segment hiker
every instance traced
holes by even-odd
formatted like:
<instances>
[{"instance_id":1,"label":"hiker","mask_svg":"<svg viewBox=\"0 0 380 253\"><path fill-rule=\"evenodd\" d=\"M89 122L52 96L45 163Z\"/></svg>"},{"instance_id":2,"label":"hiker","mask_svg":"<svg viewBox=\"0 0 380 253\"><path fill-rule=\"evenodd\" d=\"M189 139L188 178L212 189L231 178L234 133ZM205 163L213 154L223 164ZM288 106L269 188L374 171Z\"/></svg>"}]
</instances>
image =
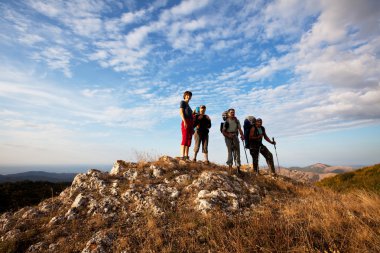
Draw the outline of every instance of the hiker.
<instances>
[{"instance_id":1,"label":"hiker","mask_svg":"<svg viewBox=\"0 0 380 253\"><path fill-rule=\"evenodd\" d=\"M245 146L243 146L247 149L249 149L249 135L251 128L255 126L256 118L253 116L247 116L244 122L243 128L244 132Z\"/></svg>"},{"instance_id":2,"label":"hiker","mask_svg":"<svg viewBox=\"0 0 380 253\"><path fill-rule=\"evenodd\" d=\"M253 166L256 173L258 173L258 162L260 152L265 158L269 169L271 174L276 174L274 164L273 156L266 146L262 144L262 140L263 138L268 142L274 145L277 143L275 141L271 141L269 137L267 135L265 129L262 125L262 119L258 118L259 119L256 119L255 127L252 127L250 131L249 137L250 141L250 153L252 157L253 161Z\"/></svg>"},{"instance_id":3,"label":"hiker","mask_svg":"<svg viewBox=\"0 0 380 253\"><path fill-rule=\"evenodd\" d=\"M232 169L233 159L235 159L235 163L237 167L237 172L240 173L240 168L241 164L240 157L240 143L238 138L238 134L240 133L240 137L243 142L244 138L244 137L239 120L235 117L235 110L231 108L226 112L228 112L228 116L223 126L222 132L225 137L225 141L227 148L228 153L227 166L228 164L230 170Z\"/></svg>"},{"instance_id":4,"label":"hiker","mask_svg":"<svg viewBox=\"0 0 380 253\"><path fill-rule=\"evenodd\" d=\"M202 152L204 155L204 163L209 165L208 154L209 129L211 128L211 121L208 115L205 114L206 110L206 106L202 104L199 108L199 112L195 116L194 125L195 129L194 138L195 142L194 151L194 156L193 161L196 162L197 158L197 154L199 150L200 146L201 142L202 144Z\"/></svg>"},{"instance_id":5,"label":"hiker","mask_svg":"<svg viewBox=\"0 0 380 253\"><path fill-rule=\"evenodd\" d=\"M191 108L189 104L189 100L190 101L192 96L192 92L190 91L185 91L183 95L183 99L185 99L180 102L180 115L182 120L181 124L181 128L182 138L180 151L181 153L181 159L185 160L189 160L189 154L188 156L189 148L191 145L192 136L194 132L193 125L193 113Z\"/></svg>"}]
</instances>

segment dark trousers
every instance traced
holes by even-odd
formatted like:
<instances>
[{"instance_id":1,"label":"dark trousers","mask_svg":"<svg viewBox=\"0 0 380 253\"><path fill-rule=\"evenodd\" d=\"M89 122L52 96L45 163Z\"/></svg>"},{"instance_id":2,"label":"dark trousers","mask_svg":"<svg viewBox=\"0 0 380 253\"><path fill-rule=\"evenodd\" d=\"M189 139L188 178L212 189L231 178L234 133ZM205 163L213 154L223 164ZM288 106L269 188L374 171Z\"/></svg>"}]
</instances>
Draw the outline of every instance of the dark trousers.
<instances>
[{"instance_id":1,"label":"dark trousers","mask_svg":"<svg viewBox=\"0 0 380 253\"><path fill-rule=\"evenodd\" d=\"M202 145L202 153L208 153L208 143L209 137L208 133L200 133L199 131L195 131L194 138L195 142L194 151L196 153L198 153L200 146L201 143Z\"/></svg>"},{"instance_id":2,"label":"dark trousers","mask_svg":"<svg viewBox=\"0 0 380 253\"><path fill-rule=\"evenodd\" d=\"M226 137L225 136L225 141L227 148L228 154L228 158L226 164L230 166L232 166L233 162L234 159L236 164L236 165L240 167L241 166L240 155L240 143L237 135L235 133L232 138Z\"/></svg>"},{"instance_id":3,"label":"dark trousers","mask_svg":"<svg viewBox=\"0 0 380 253\"><path fill-rule=\"evenodd\" d=\"M251 145L250 152L251 155L253 160L253 167L256 173L257 171L258 173L259 163L259 154L261 153L265 158L268 166L271 172L271 173L275 173L275 170L273 156L266 146L261 144L262 145Z\"/></svg>"}]
</instances>

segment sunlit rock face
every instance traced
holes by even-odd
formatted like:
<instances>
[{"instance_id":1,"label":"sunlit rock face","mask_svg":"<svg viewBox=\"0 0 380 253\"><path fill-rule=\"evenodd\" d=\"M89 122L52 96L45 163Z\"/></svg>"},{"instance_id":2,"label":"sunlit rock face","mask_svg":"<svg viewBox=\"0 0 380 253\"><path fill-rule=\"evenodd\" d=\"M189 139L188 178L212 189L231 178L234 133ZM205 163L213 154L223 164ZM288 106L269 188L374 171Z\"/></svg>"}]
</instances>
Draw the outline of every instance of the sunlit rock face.
<instances>
[{"instance_id":1,"label":"sunlit rock face","mask_svg":"<svg viewBox=\"0 0 380 253\"><path fill-rule=\"evenodd\" d=\"M116 161L109 173L93 169L85 173L77 175L70 186L57 197L45 200L36 206L23 208L14 213L7 212L0 216L0 241L24 240L25 236L36 232L43 233L27 247L26 252L58 252L66 247L68 243L74 243L81 252L112 252L112 243L123 235L114 224L123 224L127 226L138 223L144 217L165 217L178 211L179 207L198 212L202 215L211 215L217 211L229 216L240 215L258 206L267 193L267 189L258 185L256 177L247 172L240 174L231 173L226 167L213 164L194 163L180 160L167 156L163 156L154 162L131 163L120 160ZM282 180L264 174L265 180ZM81 233L82 228L87 234Z\"/></svg>"}]
</instances>

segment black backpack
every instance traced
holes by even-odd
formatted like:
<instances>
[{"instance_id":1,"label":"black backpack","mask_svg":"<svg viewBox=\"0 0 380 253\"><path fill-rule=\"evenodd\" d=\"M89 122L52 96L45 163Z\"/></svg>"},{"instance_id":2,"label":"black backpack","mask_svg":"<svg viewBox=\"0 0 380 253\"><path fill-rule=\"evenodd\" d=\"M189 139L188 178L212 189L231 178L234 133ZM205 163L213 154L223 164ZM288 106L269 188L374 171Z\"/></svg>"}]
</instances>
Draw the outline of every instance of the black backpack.
<instances>
[{"instance_id":1,"label":"black backpack","mask_svg":"<svg viewBox=\"0 0 380 253\"><path fill-rule=\"evenodd\" d=\"M227 129L228 127L228 122L226 122L226 120L228 116L228 111L224 111L222 114L223 122L221 122L220 127L220 131L222 134L224 126L226 126Z\"/></svg>"},{"instance_id":2,"label":"black backpack","mask_svg":"<svg viewBox=\"0 0 380 253\"><path fill-rule=\"evenodd\" d=\"M244 132L245 146L245 148L249 148L249 136L250 130L253 129L251 128L256 126L254 126L250 123L248 119L245 119L243 128Z\"/></svg>"}]
</instances>

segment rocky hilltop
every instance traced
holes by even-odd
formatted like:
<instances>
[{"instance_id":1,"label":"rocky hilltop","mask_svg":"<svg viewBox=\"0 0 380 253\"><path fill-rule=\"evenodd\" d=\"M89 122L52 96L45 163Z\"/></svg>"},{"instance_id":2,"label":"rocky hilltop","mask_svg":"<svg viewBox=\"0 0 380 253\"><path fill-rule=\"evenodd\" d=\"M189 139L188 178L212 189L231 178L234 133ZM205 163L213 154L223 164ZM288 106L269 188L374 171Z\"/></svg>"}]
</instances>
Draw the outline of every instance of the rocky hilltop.
<instances>
[{"instance_id":1,"label":"rocky hilltop","mask_svg":"<svg viewBox=\"0 0 380 253\"><path fill-rule=\"evenodd\" d=\"M191 163L165 156L154 162L132 163L118 160L109 173L93 169L84 174L78 174L74 179L71 186L65 190L57 197L43 201L37 206L23 208L15 213L4 213L0 219L0 242L11 242L24 240L23 249L27 252L63 252L67 249L74 249L83 252L112 252L113 244L123 236L115 226L127 227L139 222L139 217L144 217L148 214L155 217L163 216L177 211L180 206L205 215L215 212L220 212L226 215L243 215L258 206L268 193L271 181L284 180L280 178L276 179L264 173L258 176L245 172L239 175L228 171L226 167L213 164ZM260 181L254 177L262 177Z\"/></svg>"},{"instance_id":2,"label":"rocky hilltop","mask_svg":"<svg viewBox=\"0 0 380 253\"><path fill-rule=\"evenodd\" d=\"M70 187L66 188L60 195L43 201L36 206L25 207L13 213L3 213L0 217L0 252L81 252L85 253L118 252L296 252L380 252L380 245L380 210L380 197L366 192L342 195L282 176L273 177L263 170L257 175L244 171L238 175L234 172L228 171L226 166L181 161L164 155L158 161L133 163L119 160L108 173L93 169L75 177Z\"/></svg>"}]
</instances>

